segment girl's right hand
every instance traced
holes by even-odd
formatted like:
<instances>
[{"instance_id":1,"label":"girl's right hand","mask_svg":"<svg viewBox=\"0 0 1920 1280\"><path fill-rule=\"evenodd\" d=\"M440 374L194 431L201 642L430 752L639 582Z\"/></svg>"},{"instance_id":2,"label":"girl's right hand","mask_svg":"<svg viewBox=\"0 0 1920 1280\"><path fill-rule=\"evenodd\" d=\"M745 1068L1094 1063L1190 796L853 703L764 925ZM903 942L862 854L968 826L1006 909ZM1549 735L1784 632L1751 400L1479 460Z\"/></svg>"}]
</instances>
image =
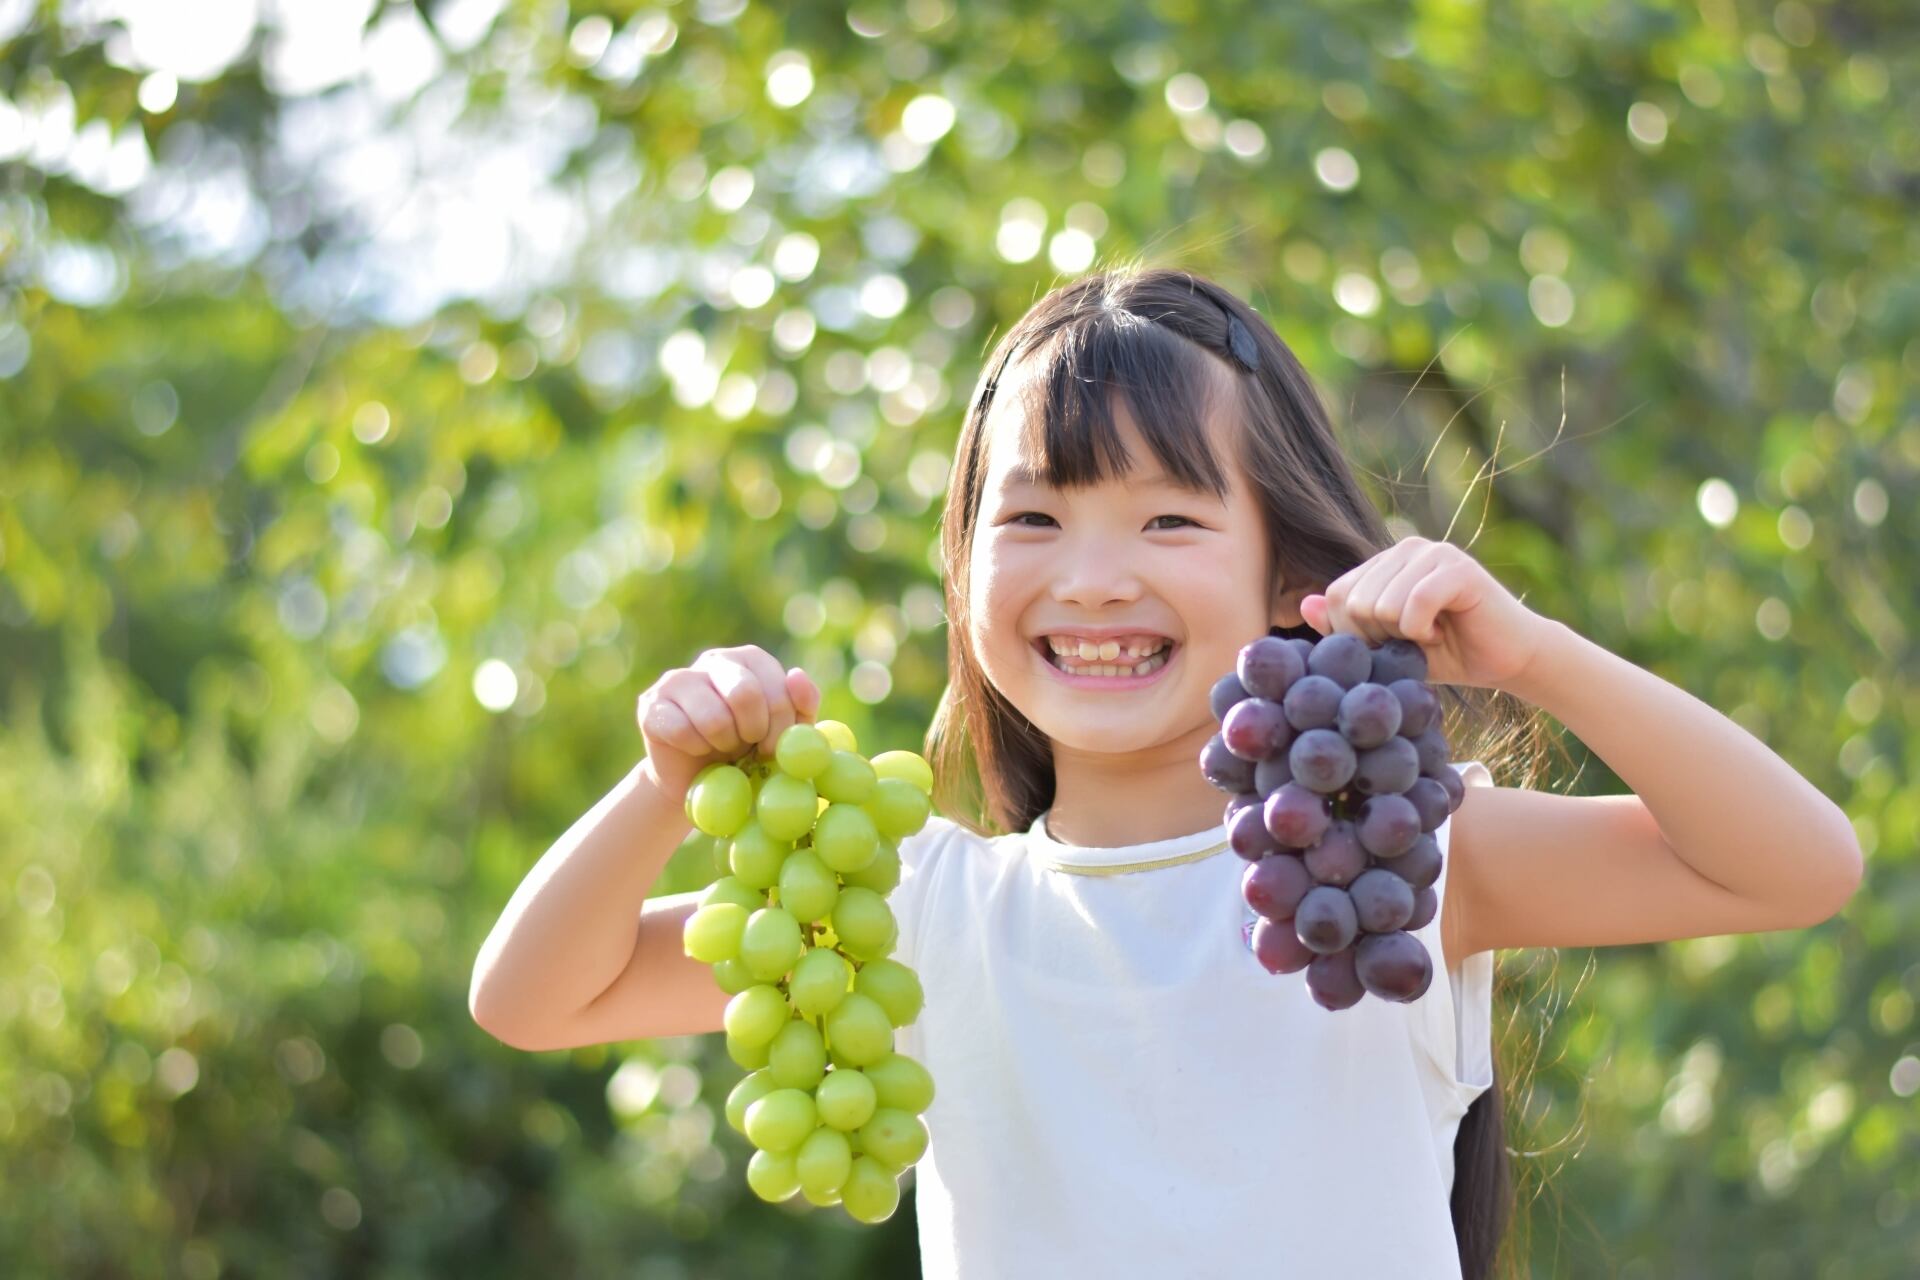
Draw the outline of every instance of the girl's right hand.
<instances>
[{"instance_id":1,"label":"girl's right hand","mask_svg":"<svg viewBox=\"0 0 1920 1280\"><path fill-rule=\"evenodd\" d=\"M759 646L747 645L702 651L691 667L669 670L638 698L637 719L645 742L646 766L666 793L683 800L697 773L711 762L736 760L749 744L758 744L757 758L770 759L779 735L796 722L813 723L821 702L821 692L800 667L787 669Z\"/></svg>"}]
</instances>

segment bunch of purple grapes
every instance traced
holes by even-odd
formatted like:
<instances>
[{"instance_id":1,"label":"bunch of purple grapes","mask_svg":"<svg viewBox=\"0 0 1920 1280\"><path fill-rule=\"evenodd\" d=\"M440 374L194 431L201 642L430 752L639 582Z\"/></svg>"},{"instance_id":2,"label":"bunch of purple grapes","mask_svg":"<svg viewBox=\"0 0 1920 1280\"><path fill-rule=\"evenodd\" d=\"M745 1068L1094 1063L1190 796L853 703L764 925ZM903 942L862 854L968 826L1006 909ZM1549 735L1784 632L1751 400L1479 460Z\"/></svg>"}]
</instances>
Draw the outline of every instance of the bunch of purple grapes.
<instances>
[{"instance_id":1,"label":"bunch of purple grapes","mask_svg":"<svg viewBox=\"0 0 1920 1280\"><path fill-rule=\"evenodd\" d=\"M1306 971L1306 983L1315 1001L1328 1010L1348 1009L1366 993L1401 1003L1418 999L1430 985L1434 970L1427 948L1412 934L1435 918L1442 856L1432 832L1460 805L1465 784L1449 762L1438 700L1427 683L1427 661L1417 643L1393 637L1375 649L1357 634L1337 633L1314 640L1265 636L1240 649L1235 668L1211 689L1211 708L1221 726L1199 755L1208 782L1231 794L1225 813L1231 847L1250 864L1242 876L1242 895L1257 915L1251 942L1258 961L1274 975Z\"/></svg>"}]
</instances>

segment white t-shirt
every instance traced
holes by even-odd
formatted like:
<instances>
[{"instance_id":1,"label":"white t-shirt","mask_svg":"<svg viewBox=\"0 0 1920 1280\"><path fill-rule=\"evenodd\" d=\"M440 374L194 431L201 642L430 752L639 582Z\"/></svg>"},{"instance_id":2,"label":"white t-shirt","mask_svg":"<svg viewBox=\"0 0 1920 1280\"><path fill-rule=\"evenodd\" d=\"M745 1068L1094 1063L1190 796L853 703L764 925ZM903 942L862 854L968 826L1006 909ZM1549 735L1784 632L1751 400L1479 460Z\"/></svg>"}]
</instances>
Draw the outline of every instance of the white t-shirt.
<instances>
[{"instance_id":1,"label":"white t-shirt","mask_svg":"<svg viewBox=\"0 0 1920 1280\"><path fill-rule=\"evenodd\" d=\"M901 928L895 956L917 970L927 997L920 1017L896 1041L933 1074L937 1096L924 1116L932 1142L913 1172L923 1273L930 1280L1017 1280L1093 1274L1111 1280L1264 1274L1460 1280L1457 1245L1449 1211L1455 1131L1469 1103L1491 1084L1491 951L1452 966L1440 955L1447 863L1437 883L1442 912L1417 933L1435 962L1435 978L1422 998L1408 1005L1366 996L1348 1010L1328 1011L1312 1001L1303 973L1270 975L1251 953L1239 883L1246 863L1225 846L1226 826L1123 848L1072 847L1050 839L1042 813L1029 831L988 840L938 816L900 845L903 879L890 898ZM1493 785L1478 761L1456 766L1469 785ZM1450 820L1434 833L1445 856Z\"/></svg>"}]
</instances>

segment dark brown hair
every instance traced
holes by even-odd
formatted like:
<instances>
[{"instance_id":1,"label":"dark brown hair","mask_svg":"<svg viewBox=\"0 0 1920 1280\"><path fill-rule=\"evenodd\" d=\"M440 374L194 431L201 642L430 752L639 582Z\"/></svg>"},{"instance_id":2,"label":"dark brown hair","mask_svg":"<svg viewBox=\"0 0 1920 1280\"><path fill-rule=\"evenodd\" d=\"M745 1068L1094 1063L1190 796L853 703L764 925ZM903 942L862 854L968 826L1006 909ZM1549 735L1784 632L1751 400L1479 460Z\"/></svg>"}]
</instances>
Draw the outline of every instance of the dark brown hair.
<instances>
[{"instance_id":1,"label":"dark brown hair","mask_svg":"<svg viewBox=\"0 0 1920 1280\"><path fill-rule=\"evenodd\" d=\"M971 550L987 464L985 424L1004 371L1015 362L1035 360L1024 454L1038 464L1043 482L1060 490L1093 485L1132 468L1110 407L1119 393L1155 455L1174 480L1224 496L1228 483L1203 426L1215 408L1237 409L1236 458L1264 520L1266 562L1275 598L1299 583L1323 586L1395 541L1340 448L1315 386L1288 346L1257 312L1218 284L1182 269L1130 266L1096 271L1051 290L1002 337L987 360L962 425L940 528L951 674L926 737L938 812L984 837L1024 831L1054 800L1051 742L990 684L973 651L968 605ZM1521 1273L1508 1227L1515 1201L1506 1142L1503 1083L1497 1053L1492 1086L1472 1103L1458 1128L1451 1207L1465 1280ZM1534 786L1543 776L1552 739L1541 717L1515 698L1489 690L1439 686L1453 759L1482 761L1509 785ZM1272 633L1318 639L1305 624Z\"/></svg>"}]
</instances>

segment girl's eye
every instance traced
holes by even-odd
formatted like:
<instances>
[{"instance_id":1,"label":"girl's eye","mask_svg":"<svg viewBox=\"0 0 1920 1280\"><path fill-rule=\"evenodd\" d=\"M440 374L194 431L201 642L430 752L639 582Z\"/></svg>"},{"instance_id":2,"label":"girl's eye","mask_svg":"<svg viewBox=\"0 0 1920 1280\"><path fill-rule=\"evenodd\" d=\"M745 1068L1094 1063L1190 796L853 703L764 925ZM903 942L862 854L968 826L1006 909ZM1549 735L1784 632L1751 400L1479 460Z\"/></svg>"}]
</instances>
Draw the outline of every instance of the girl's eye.
<instances>
[{"instance_id":1,"label":"girl's eye","mask_svg":"<svg viewBox=\"0 0 1920 1280\"><path fill-rule=\"evenodd\" d=\"M1029 517L1051 521L1052 517L1036 512L1024 512L1011 518L1005 523L1031 528L1036 526L1021 524ZM1187 517L1169 514L1153 517L1153 521L1166 520L1175 520L1194 527L1199 527L1197 523Z\"/></svg>"}]
</instances>

